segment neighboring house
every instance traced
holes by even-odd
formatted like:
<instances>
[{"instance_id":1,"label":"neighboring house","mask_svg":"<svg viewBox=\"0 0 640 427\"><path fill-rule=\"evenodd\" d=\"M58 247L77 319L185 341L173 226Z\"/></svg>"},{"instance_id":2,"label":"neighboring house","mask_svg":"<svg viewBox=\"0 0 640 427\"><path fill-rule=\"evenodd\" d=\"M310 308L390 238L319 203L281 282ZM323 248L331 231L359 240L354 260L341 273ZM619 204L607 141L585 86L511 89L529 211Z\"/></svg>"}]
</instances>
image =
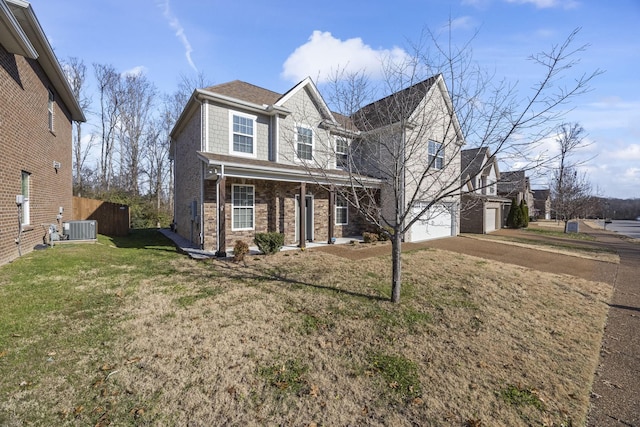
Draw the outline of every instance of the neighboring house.
<instances>
[{"instance_id":1,"label":"neighboring house","mask_svg":"<svg viewBox=\"0 0 640 427\"><path fill-rule=\"evenodd\" d=\"M500 175L497 158L493 157L487 147L463 150L461 153L462 189L461 214L461 232L481 234L486 234L504 227L504 210L510 206L511 201L497 195L497 188Z\"/></svg>"},{"instance_id":2,"label":"neighboring house","mask_svg":"<svg viewBox=\"0 0 640 427\"><path fill-rule=\"evenodd\" d=\"M551 220L551 204L550 189L539 189L537 190L533 190L534 202L535 211L538 219Z\"/></svg>"},{"instance_id":3,"label":"neighboring house","mask_svg":"<svg viewBox=\"0 0 640 427\"><path fill-rule=\"evenodd\" d=\"M331 112L312 80L307 77L283 95L242 81L234 81L194 91L171 133L171 155L174 162L174 224L178 233L203 249L224 254L240 239L251 244L256 232L279 232L285 235L285 245L297 244L303 248L308 241L331 242L333 238L360 235L368 226L334 187L349 184L349 175L344 168L352 154L351 143L364 135L352 119ZM374 191L384 192L383 180L372 173L357 177L360 183ZM456 232L451 219L457 216L454 212L449 219L448 236Z\"/></svg>"},{"instance_id":4,"label":"neighboring house","mask_svg":"<svg viewBox=\"0 0 640 427\"><path fill-rule=\"evenodd\" d=\"M529 210L529 218L535 218L536 216L533 192L532 192L529 179L526 175L524 171L508 171L500 174L500 180L498 181L497 190L499 196L510 199L515 199L519 205L523 199L524 200ZM503 214L505 222L510 208L510 204L509 207L505 207Z\"/></svg>"},{"instance_id":5,"label":"neighboring house","mask_svg":"<svg viewBox=\"0 0 640 427\"><path fill-rule=\"evenodd\" d=\"M60 225L62 217L71 218L72 210L72 121L85 121L84 116L73 95L58 61L29 3L19 0L0 0L0 147L2 159L0 170L0 264L8 262L42 243L47 232L46 227L51 224Z\"/></svg>"}]
</instances>

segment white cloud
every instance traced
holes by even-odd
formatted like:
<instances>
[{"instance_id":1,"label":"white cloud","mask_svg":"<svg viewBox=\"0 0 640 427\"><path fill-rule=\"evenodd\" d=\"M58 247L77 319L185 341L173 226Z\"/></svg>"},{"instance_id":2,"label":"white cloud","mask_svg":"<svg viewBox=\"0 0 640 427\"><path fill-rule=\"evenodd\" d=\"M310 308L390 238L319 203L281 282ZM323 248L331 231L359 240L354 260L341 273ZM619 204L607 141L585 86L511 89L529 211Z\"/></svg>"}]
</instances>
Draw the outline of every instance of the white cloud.
<instances>
[{"instance_id":1,"label":"white cloud","mask_svg":"<svg viewBox=\"0 0 640 427\"><path fill-rule=\"evenodd\" d=\"M179 21L173 14L170 9L169 0L165 0L161 5L163 8L163 15L167 20L171 29L175 30L175 34L183 45L185 50L185 54L187 61L193 70L194 69L197 73L198 70L192 59L191 55L193 51L192 47L185 33L184 29Z\"/></svg>"},{"instance_id":2,"label":"white cloud","mask_svg":"<svg viewBox=\"0 0 640 427\"><path fill-rule=\"evenodd\" d=\"M131 76L139 76L146 73L148 69L144 66L137 66L127 70L123 71L121 74L122 77Z\"/></svg>"},{"instance_id":3,"label":"white cloud","mask_svg":"<svg viewBox=\"0 0 640 427\"><path fill-rule=\"evenodd\" d=\"M640 144L631 144L627 146L615 151L610 152L609 155L612 158L625 160L630 161L636 161L634 160L640 161Z\"/></svg>"},{"instance_id":4,"label":"white cloud","mask_svg":"<svg viewBox=\"0 0 640 427\"><path fill-rule=\"evenodd\" d=\"M323 32L315 30L306 43L295 49L284 62L282 75L285 79L296 82L310 76L318 79L319 83L326 81L332 74L338 71L348 73L365 71L372 78L382 77L383 73L383 64L389 61L393 63L405 63L409 58L408 54L402 49L397 47L390 49L375 49L365 44L361 38L355 38L343 40L333 37L330 32Z\"/></svg>"},{"instance_id":5,"label":"white cloud","mask_svg":"<svg viewBox=\"0 0 640 427\"><path fill-rule=\"evenodd\" d=\"M475 23L472 17L468 16L463 16L452 20L450 25L452 30L461 29L470 29L474 27Z\"/></svg>"},{"instance_id":6,"label":"white cloud","mask_svg":"<svg viewBox=\"0 0 640 427\"><path fill-rule=\"evenodd\" d=\"M575 8L579 6L579 2L575 0L505 0L509 3L524 4L533 4L537 8L541 9L546 8L550 8L561 7L565 9L571 9Z\"/></svg>"}]
</instances>

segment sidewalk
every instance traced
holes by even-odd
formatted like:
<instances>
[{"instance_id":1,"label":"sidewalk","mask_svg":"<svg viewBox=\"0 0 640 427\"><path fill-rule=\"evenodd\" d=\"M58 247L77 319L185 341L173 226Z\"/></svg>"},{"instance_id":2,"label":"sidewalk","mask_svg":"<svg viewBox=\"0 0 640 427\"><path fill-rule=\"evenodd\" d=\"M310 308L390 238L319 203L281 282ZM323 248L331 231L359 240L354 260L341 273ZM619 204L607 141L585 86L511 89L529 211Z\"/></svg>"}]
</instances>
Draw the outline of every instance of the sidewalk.
<instances>
[{"instance_id":1,"label":"sidewalk","mask_svg":"<svg viewBox=\"0 0 640 427\"><path fill-rule=\"evenodd\" d=\"M592 387L592 406L588 423L589 427L614 426L640 427L640 244L629 242L612 232L596 229L583 225L583 231L616 250L621 258L614 284L614 291L610 306L608 320L603 339L599 364Z\"/></svg>"}]
</instances>

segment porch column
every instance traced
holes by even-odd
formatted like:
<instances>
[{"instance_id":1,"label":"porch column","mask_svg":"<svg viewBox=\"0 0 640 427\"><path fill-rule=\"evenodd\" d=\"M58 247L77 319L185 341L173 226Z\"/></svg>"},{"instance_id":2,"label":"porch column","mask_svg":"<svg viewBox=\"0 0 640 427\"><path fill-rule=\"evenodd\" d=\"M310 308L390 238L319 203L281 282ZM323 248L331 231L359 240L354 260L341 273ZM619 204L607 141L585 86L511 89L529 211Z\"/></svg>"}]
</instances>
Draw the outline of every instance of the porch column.
<instances>
[{"instance_id":1,"label":"porch column","mask_svg":"<svg viewBox=\"0 0 640 427\"><path fill-rule=\"evenodd\" d=\"M336 191L333 185L329 191L328 216L328 244L332 244L332 238L334 237L335 229L335 213Z\"/></svg>"},{"instance_id":2,"label":"porch column","mask_svg":"<svg viewBox=\"0 0 640 427\"><path fill-rule=\"evenodd\" d=\"M298 220L299 228L299 248L305 248L306 242L306 185L303 181L300 186L299 205L299 216Z\"/></svg>"},{"instance_id":3,"label":"porch column","mask_svg":"<svg viewBox=\"0 0 640 427\"><path fill-rule=\"evenodd\" d=\"M226 253L226 217L225 213L226 195L226 177L219 178L218 189L218 204L217 208L218 236L218 251L221 253Z\"/></svg>"}]
</instances>

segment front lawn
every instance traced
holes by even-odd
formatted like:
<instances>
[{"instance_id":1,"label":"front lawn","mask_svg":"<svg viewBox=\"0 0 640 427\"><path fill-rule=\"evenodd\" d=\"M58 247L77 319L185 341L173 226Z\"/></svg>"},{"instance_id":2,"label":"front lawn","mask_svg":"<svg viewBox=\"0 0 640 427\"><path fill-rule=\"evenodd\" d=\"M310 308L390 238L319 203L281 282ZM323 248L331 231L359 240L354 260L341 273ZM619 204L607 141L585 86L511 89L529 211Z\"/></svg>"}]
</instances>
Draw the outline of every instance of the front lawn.
<instances>
[{"instance_id":1,"label":"front lawn","mask_svg":"<svg viewBox=\"0 0 640 427\"><path fill-rule=\"evenodd\" d=\"M333 425L583 425L612 287L568 276L553 275L437 250L421 250L403 255L404 289L400 305L389 304L390 258L384 257L351 261L314 250L283 252L270 257L250 256L243 265L219 260L196 262L181 255L159 234L149 229L117 241L101 236L97 245L64 245L32 253L0 269L0 425Z\"/></svg>"}]
</instances>

